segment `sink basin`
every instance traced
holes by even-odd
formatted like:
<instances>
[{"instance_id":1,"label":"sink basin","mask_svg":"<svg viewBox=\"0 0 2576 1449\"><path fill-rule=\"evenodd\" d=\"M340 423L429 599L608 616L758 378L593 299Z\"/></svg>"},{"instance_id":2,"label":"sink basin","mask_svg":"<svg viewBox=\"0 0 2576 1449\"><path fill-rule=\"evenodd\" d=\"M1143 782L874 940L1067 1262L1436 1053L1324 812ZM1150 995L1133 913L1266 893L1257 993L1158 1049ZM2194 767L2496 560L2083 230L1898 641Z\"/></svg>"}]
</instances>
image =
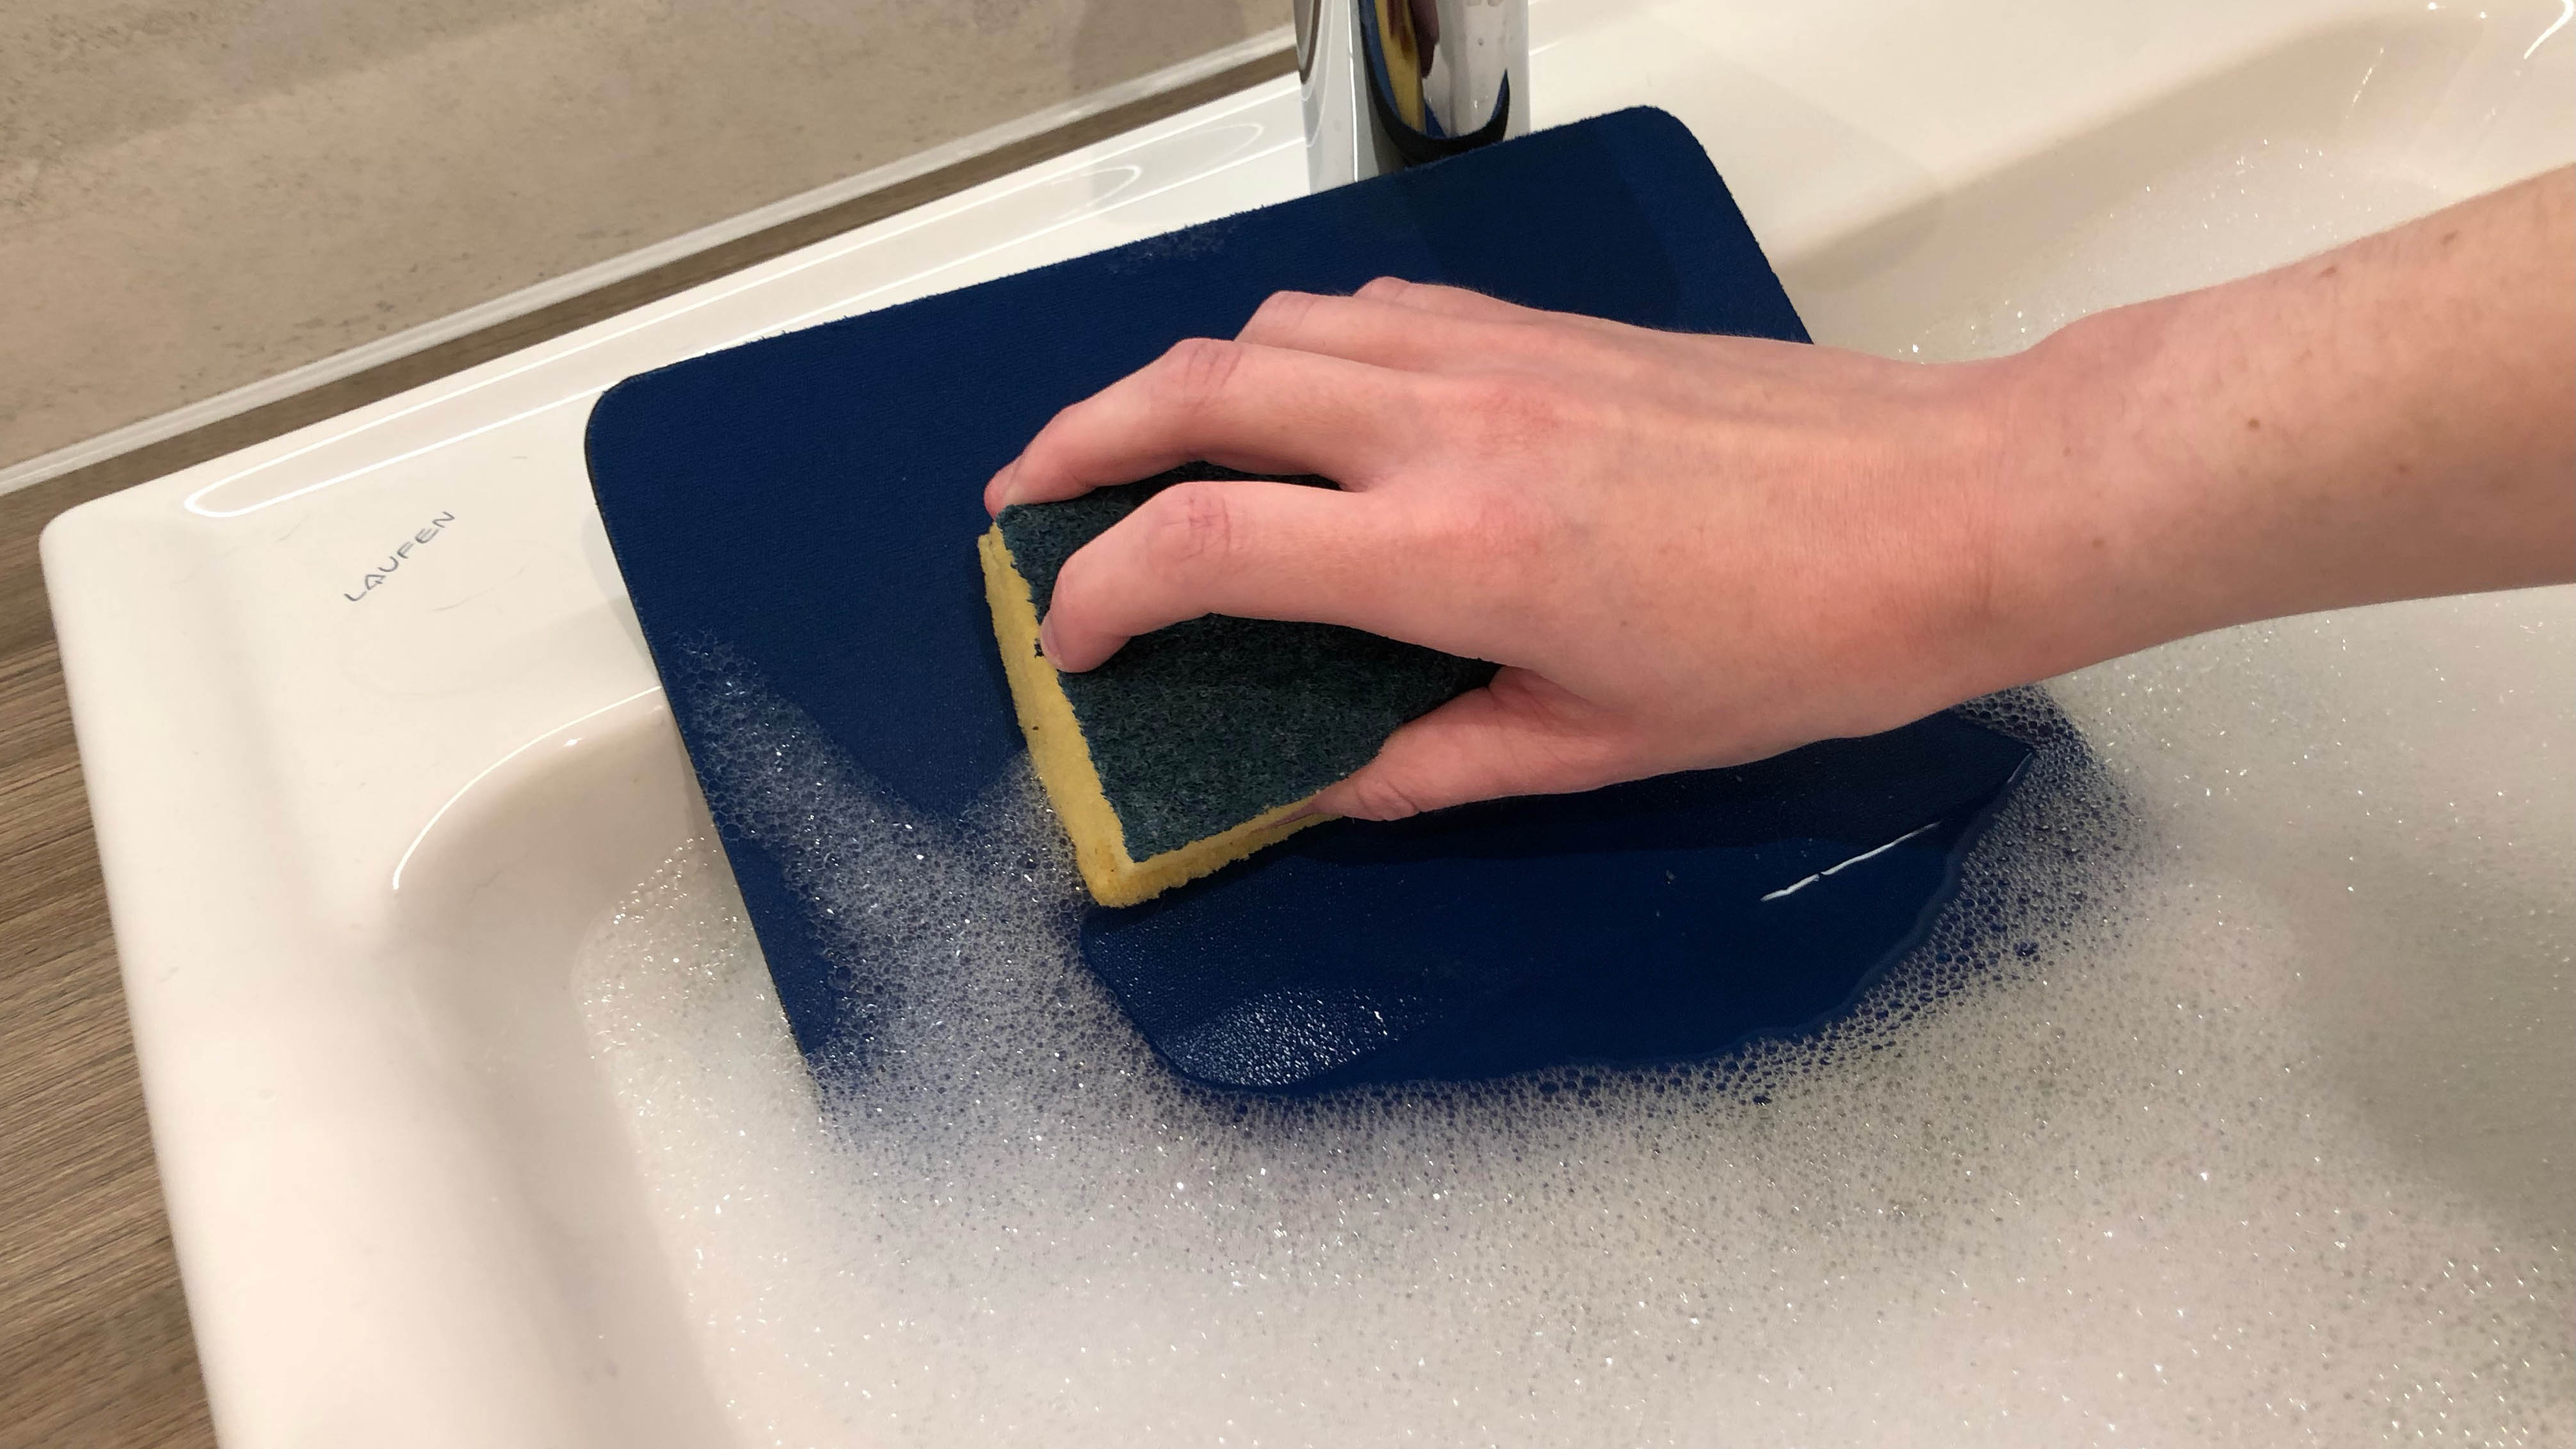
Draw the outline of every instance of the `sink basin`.
<instances>
[{"instance_id":1,"label":"sink basin","mask_svg":"<svg viewBox=\"0 0 2576 1449\"><path fill-rule=\"evenodd\" d=\"M589 401L627 373L1291 196L1305 184L1293 87L1270 84L62 516L43 549L169 1212L219 1434L227 1445L1130 1442L1709 1442L2148 1442L2443 1433L2520 1442L2576 1428L2568 952L2576 600L2560 590L2284 622L2101 666L2052 687L2094 746L2085 786L2107 834L1991 971L1933 969L1867 1068L1779 1051L1719 1083L1598 1082L1600 1121L1673 1121L1621 1103L1670 1087L1719 1203L1680 1209L1614 1153L1570 1180L1387 1112L1273 1123L1221 1161L1307 1182L1291 1206L1256 1184L1202 1182L1208 1136L1143 1125L1093 1197L1050 1189L1054 1147L1013 1184L985 1183L943 1108L868 1141L869 1104L811 1092L759 990L704 816L590 501L579 449ZM1534 8L1534 88L1543 123L1643 102L1674 110L1708 146L1820 341L1930 359L2017 348L2081 312L2257 269L2569 160L2576 151L2576 4L2174 3L2161 6L1553 4ZM1611 1152L1550 1096L1473 1103L1518 1148ZM1115 1090L1221 1126L1230 1110L1162 1092L1128 1042L1084 1017ZM1551 1245L1583 1214L1622 1225L1578 1284L1476 1214Z\"/></svg>"}]
</instances>

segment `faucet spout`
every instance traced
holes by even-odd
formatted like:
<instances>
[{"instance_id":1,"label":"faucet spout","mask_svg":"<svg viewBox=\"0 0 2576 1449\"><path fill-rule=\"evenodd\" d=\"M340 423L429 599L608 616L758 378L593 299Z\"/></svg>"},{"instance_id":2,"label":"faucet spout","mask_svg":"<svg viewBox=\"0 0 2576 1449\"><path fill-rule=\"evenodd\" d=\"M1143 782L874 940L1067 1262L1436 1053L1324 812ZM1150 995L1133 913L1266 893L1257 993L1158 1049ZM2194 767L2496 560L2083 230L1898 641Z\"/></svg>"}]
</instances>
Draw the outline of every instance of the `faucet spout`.
<instances>
[{"instance_id":1,"label":"faucet spout","mask_svg":"<svg viewBox=\"0 0 2576 1449\"><path fill-rule=\"evenodd\" d=\"M1294 0L1295 32L1311 189L1319 190L1418 164L1529 130L1527 0Z\"/></svg>"}]
</instances>

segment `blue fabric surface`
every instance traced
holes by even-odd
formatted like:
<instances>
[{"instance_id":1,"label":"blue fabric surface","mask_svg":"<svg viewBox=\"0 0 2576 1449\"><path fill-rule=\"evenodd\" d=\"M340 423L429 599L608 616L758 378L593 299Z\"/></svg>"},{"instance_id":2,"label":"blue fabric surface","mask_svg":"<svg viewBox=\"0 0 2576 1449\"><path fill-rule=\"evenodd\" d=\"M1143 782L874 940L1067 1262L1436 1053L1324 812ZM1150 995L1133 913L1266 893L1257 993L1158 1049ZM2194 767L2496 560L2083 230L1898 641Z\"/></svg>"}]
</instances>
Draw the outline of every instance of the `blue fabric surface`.
<instances>
[{"instance_id":1,"label":"blue fabric surface","mask_svg":"<svg viewBox=\"0 0 2576 1449\"><path fill-rule=\"evenodd\" d=\"M979 585L980 486L1052 414L1192 335L1231 335L1275 289L1346 292L1379 275L1453 283L1528 304L1657 327L1807 340L1795 312L1696 140L1668 114L1635 109L944 295L701 357L622 382L595 405L586 442L595 492L637 613L704 781L712 706L682 659L713 651L763 679L908 812L954 818L1022 751ZM1085 954L1169 1062L1203 1081L1281 1091L1401 1077L1475 1077L1555 1062L1641 1060L1701 1054L1834 1011L1917 937L1954 879L1957 857L2028 756L2020 743L1946 716L1871 741L1843 742L1748 770L1678 777L1571 800L1509 802L1390 827L1334 824L1146 906L1086 917ZM778 858L737 828L709 783L725 845L800 1046L826 1054L846 1019L847 972L828 960ZM1906 844L1766 903L1759 897L1918 829Z\"/></svg>"}]
</instances>

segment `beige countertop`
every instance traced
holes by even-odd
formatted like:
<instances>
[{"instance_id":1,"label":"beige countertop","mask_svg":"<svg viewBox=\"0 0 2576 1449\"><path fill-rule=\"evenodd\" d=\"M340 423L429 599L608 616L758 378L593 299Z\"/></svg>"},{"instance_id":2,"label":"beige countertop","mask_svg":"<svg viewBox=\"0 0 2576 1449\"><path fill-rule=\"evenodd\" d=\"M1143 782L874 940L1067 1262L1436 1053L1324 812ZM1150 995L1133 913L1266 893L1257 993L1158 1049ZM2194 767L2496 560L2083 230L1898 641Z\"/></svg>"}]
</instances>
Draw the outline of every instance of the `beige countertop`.
<instances>
[{"instance_id":1,"label":"beige countertop","mask_svg":"<svg viewBox=\"0 0 2576 1449\"><path fill-rule=\"evenodd\" d=\"M1289 0L991 0L931 5L899 0L70 0L0 0L0 468L1197 57L1288 23Z\"/></svg>"}]
</instances>

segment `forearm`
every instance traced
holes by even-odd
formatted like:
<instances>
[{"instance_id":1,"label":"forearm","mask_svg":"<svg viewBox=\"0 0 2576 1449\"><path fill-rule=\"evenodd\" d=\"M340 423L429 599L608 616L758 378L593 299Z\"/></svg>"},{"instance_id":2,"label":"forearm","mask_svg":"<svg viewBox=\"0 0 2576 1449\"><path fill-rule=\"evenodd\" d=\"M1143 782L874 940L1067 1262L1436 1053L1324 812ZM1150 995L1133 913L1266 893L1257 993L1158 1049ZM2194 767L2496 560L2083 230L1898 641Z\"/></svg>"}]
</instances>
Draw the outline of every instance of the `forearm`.
<instances>
[{"instance_id":1,"label":"forearm","mask_svg":"<svg viewBox=\"0 0 2576 1449\"><path fill-rule=\"evenodd\" d=\"M2266 275L2088 318L2027 354L2013 402L2015 436L2045 441L2039 468L2006 477L1997 516L1996 609L2017 674L2041 676L2210 628L2317 609L2576 579L2576 172L2560 171Z\"/></svg>"}]
</instances>

